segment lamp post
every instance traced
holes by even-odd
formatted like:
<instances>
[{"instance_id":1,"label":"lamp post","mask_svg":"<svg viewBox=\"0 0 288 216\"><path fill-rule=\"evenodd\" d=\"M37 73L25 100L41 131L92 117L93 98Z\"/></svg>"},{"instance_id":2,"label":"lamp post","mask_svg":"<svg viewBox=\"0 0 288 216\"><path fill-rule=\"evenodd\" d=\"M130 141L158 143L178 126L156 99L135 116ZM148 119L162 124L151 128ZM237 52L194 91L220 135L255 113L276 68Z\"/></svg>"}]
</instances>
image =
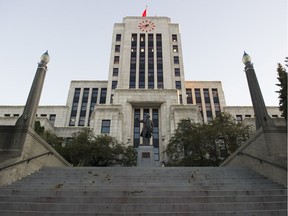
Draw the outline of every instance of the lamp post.
<instances>
[{"instance_id":1,"label":"lamp post","mask_svg":"<svg viewBox=\"0 0 288 216\"><path fill-rule=\"evenodd\" d=\"M257 130L262 127L267 126L275 126L274 122L268 114L263 97L261 91L256 75L253 65L251 61L251 58L245 51L242 60L245 65L245 71L248 84L251 98L255 115L256 121L256 130Z\"/></svg>"},{"instance_id":2,"label":"lamp post","mask_svg":"<svg viewBox=\"0 0 288 216\"><path fill-rule=\"evenodd\" d=\"M15 130L13 139L11 149L15 149L18 153L21 153L26 137L28 129L33 128L38 107L42 90L46 73L47 69L47 65L50 59L49 55L47 50L41 57L36 72L26 103L22 114L18 119L15 125Z\"/></svg>"}]
</instances>

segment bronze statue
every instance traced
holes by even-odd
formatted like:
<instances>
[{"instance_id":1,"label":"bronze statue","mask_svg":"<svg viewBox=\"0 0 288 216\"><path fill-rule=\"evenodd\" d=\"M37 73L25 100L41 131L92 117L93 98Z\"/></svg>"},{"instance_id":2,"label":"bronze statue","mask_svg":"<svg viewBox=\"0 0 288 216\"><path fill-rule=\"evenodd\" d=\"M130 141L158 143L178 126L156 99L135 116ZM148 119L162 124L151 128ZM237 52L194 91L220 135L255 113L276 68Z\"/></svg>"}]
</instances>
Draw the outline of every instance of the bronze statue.
<instances>
[{"instance_id":1,"label":"bronze statue","mask_svg":"<svg viewBox=\"0 0 288 216\"><path fill-rule=\"evenodd\" d=\"M137 120L141 123L143 123L143 126L140 136L143 137L143 145L150 145L150 139L152 135L153 137L153 133L154 125L152 120L150 120L150 116L151 115L147 114L145 115L143 120L139 120L137 117Z\"/></svg>"}]
</instances>

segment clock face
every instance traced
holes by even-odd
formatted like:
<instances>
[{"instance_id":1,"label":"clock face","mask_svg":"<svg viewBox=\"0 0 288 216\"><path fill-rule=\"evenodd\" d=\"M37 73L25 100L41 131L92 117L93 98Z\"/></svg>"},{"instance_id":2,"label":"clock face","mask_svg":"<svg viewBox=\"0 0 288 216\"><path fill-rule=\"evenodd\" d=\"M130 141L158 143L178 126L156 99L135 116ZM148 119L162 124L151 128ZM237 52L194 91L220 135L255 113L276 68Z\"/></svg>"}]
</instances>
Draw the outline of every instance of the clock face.
<instances>
[{"instance_id":1,"label":"clock face","mask_svg":"<svg viewBox=\"0 0 288 216\"><path fill-rule=\"evenodd\" d=\"M143 32L150 32L155 29L156 26L155 25L152 21L148 20L144 20L138 24L138 28Z\"/></svg>"}]
</instances>

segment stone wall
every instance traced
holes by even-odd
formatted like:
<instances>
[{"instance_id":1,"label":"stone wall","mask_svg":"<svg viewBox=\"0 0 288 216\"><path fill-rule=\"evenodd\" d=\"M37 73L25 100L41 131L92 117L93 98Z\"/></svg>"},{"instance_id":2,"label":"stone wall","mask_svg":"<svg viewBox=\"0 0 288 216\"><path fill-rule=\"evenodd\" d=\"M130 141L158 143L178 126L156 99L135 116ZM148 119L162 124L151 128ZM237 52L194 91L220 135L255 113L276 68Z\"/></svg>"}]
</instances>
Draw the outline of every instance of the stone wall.
<instances>
[{"instance_id":1,"label":"stone wall","mask_svg":"<svg viewBox=\"0 0 288 216\"><path fill-rule=\"evenodd\" d=\"M223 162L221 166L242 167L246 167L253 170L258 173L274 181L287 187L287 127L268 127L266 128L261 128L245 143L225 161Z\"/></svg>"},{"instance_id":2,"label":"stone wall","mask_svg":"<svg viewBox=\"0 0 288 216\"><path fill-rule=\"evenodd\" d=\"M70 166L70 164L63 158L44 140L33 130L29 127L25 141L22 153L20 157L8 159L0 164L0 186L6 185L18 180L40 169L44 166Z\"/></svg>"}]
</instances>

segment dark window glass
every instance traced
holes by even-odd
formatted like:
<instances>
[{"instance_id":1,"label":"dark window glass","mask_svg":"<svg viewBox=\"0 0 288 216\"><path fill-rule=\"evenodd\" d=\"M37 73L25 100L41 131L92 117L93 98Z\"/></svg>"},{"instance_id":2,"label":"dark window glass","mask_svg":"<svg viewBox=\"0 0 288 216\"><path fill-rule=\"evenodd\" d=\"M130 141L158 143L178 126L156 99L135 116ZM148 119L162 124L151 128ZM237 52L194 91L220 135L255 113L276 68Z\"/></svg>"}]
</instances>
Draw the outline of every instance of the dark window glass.
<instances>
[{"instance_id":1,"label":"dark window glass","mask_svg":"<svg viewBox=\"0 0 288 216\"><path fill-rule=\"evenodd\" d=\"M119 59L120 57L119 56L115 56L114 59L114 64L119 64Z\"/></svg>"},{"instance_id":2,"label":"dark window glass","mask_svg":"<svg viewBox=\"0 0 288 216\"><path fill-rule=\"evenodd\" d=\"M119 69L117 68L113 68L113 76L118 76Z\"/></svg>"},{"instance_id":3,"label":"dark window glass","mask_svg":"<svg viewBox=\"0 0 288 216\"><path fill-rule=\"evenodd\" d=\"M178 56L174 56L174 64L179 64L179 57Z\"/></svg>"},{"instance_id":4,"label":"dark window glass","mask_svg":"<svg viewBox=\"0 0 288 216\"><path fill-rule=\"evenodd\" d=\"M74 96L73 99L72 108L70 116L69 126L75 126L77 112L78 106L80 95L81 89L79 88L75 88Z\"/></svg>"},{"instance_id":5,"label":"dark window glass","mask_svg":"<svg viewBox=\"0 0 288 216\"><path fill-rule=\"evenodd\" d=\"M178 76L176 77L180 76L180 68L174 68L175 76Z\"/></svg>"},{"instance_id":6,"label":"dark window glass","mask_svg":"<svg viewBox=\"0 0 288 216\"><path fill-rule=\"evenodd\" d=\"M55 124L56 116L56 114L51 114L50 113L49 120L53 126Z\"/></svg>"},{"instance_id":7,"label":"dark window glass","mask_svg":"<svg viewBox=\"0 0 288 216\"><path fill-rule=\"evenodd\" d=\"M117 87L117 81L112 81L112 89L116 89Z\"/></svg>"},{"instance_id":8,"label":"dark window glass","mask_svg":"<svg viewBox=\"0 0 288 216\"><path fill-rule=\"evenodd\" d=\"M172 40L173 42L177 42L177 35L176 34L172 34Z\"/></svg>"},{"instance_id":9,"label":"dark window glass","mask_svg":"<svg viewBox=\"0 0 288 216\"><path fill-rule=\"evenodd\" d=\"M181 89L181 81L177 81L175 82L176 88L177 89Z\"/></svg>"},{"instance_id":10,"label":"dark window glass","mask_svg":"<svg viewBox=\"0 0 288 216\"><path fill-rule=\"evenodd\" d=\"M178 46L177 45L173 45L173 51L174 53L178 53Z\"/></svg>"},{"instance_id":11,"label":"dark window glass","mask_svg":"<svg viewBox=\"0 0 288 216\"><path fill-rule=\"evenodd\" d=\"M107 89L106 88L102 88L101 91L100 100L100 104L105 104L106 103L106 99Z\"/></svg>"},{"instance_id":12,"label":"dark window glass","mask_svg":"<svg viewBox=\"0 0 288 216\"><path fill-rule=\"evenodd\" d=\"M115 52L120 52L120 45L115 45Z\"/></svg>"},{"instance_id":13,"label":"dark window glass","mask_svg":"<svg viewBox=\"0 0 288 216\"><path fill-rule=\"evenodd\" d=\"M187 105L188 104L192 104L193 103L192 98L192 90L190 89L186 89Z\"/></svg>"},{"instance_id":14,"label":"dark window glass","mask_svg":"<svg viewBox=\"0 0 288 216\"><path fill-rule=\"evenodd\" d=\"M102 120L101 131L101 133L104 133L109 134L110 132L110 120Z\"/></svg>"},{"instance_id":15,"label":"dark window glass","mask_svg":"<svg viewBox=\"0 0 288 216\"><path fill-rule=\"evenodd\" d=\"M121 41L121 34L116 34L116 41Z\"/></svg>"}]
</instances>

